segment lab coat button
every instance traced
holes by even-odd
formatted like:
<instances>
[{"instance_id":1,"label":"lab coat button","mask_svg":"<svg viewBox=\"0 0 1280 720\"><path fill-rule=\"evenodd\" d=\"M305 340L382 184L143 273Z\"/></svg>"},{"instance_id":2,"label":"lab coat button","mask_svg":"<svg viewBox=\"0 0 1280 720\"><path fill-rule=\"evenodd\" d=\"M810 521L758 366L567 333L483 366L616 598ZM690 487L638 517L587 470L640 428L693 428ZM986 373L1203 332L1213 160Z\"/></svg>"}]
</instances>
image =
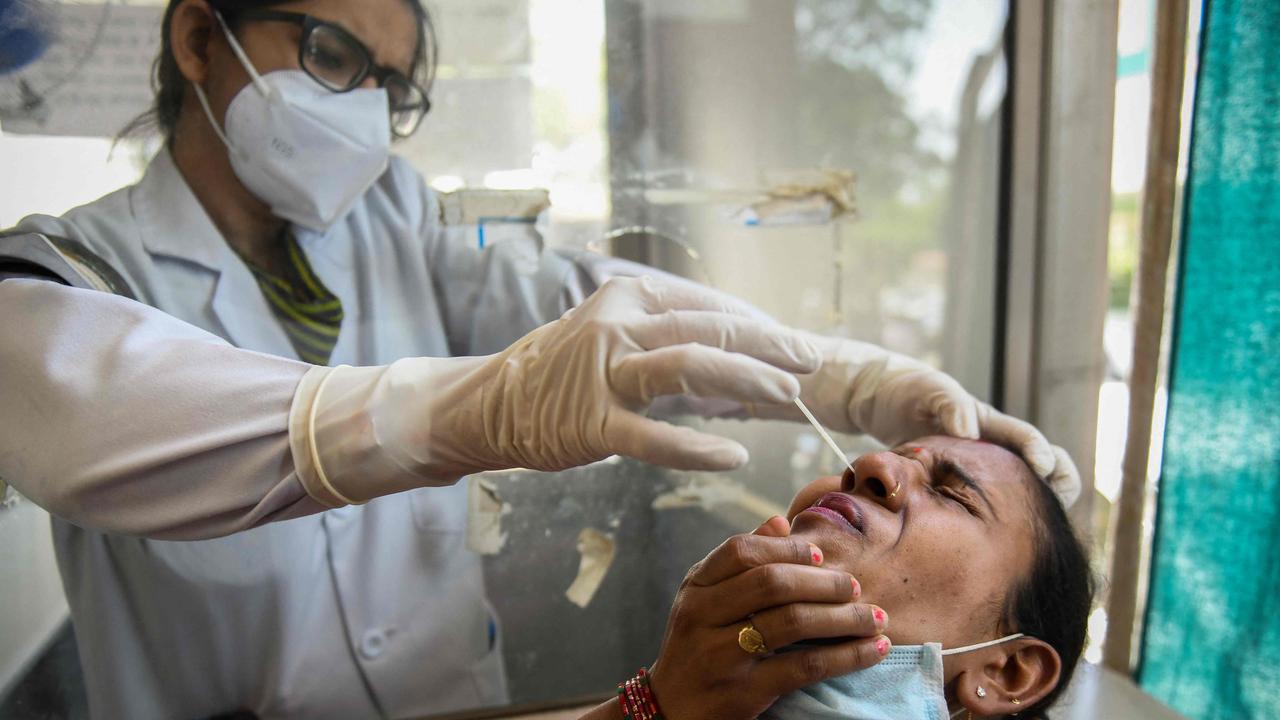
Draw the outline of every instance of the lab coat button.
<instances>
[{"instance_id":1,"label":"lab coat button","mask_svg":"<svg viewBox=\"0 0 1280 720\"><path fill-rule=\"evenodd\" d=\"M381 656L384 652L387 639L386 634L379 630L370 630L365 633L360 644L360 651L363 657L367 660L374 660Z\"/></svg>"}]
</instances>

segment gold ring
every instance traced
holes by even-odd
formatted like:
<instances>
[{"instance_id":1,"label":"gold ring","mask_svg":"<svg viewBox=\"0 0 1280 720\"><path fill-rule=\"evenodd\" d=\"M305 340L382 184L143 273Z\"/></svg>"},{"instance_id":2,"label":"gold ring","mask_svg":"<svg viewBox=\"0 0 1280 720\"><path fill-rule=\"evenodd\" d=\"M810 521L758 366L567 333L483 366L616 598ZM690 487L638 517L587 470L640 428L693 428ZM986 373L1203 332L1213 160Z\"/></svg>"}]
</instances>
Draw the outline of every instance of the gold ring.
<instances>
[{"instance_id":1,"label":"gold ring","mask_svg":"<svg viewBox=\"0 0 1280 720\"><path fill-rule=\"evenodd\" d=\"M741 649L750 654L759 655L768 654L769 651L762 634L756 629L749 619L747 624L740 629L738 636L738 643Z\"/></svg>"}]
</instances>

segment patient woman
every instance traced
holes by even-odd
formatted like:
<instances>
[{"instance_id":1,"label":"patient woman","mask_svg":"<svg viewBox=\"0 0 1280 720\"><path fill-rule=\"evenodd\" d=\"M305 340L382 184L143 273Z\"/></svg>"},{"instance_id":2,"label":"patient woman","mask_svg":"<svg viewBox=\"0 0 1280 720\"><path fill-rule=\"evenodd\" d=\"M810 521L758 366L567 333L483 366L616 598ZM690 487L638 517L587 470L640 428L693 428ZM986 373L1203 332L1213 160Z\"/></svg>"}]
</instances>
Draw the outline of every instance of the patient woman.
<instances>
[{"instance_id":1,"label":"patient woman","mask_svg":"<svg viewBox=\"0 0 1280 720\"><path fill-rule=\"evenodd\" d=\"M659 714L666 719L851 718L1041 717L1066 686L1083 648L1092 586L1086 554L1073 533L1058 496L1013 453L990 443L931 436L895 449L860 456L843 478L829 477L812 482L794 498L787 520L775 516L750 535L733 536L690 570L676 596L660 656L649 673L630 682L620 696L586 714L589 720L621 719L626 702L638 720Z\"/></svg>"}]
</instances>

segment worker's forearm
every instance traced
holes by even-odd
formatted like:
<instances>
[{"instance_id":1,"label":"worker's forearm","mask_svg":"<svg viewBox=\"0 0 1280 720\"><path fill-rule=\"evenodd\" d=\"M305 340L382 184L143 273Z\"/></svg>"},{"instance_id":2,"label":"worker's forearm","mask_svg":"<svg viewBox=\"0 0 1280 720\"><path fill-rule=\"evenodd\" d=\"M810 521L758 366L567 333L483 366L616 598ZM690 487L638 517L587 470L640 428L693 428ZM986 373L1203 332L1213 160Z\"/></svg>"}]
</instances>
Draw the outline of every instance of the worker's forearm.
<instances>
[{"instance_id":1,"label":"worker's forearm","mask_svg":"<svg viewBox=\"0 0 1280 720\"><path fill-rule=\"evenodd\" d=\"M310 365L235 348L219 338L143 304L112 296L37 281L5 280L0 289L0 476L36 503L75 524L107 531L169 539L195 539L224 535L270 521L304 515L325 509L306 494L294 471L288 435L288 419L295 388Z\"/></svg>"},{"instance_id":2,"label":"worker's forearm","mask_svg":"<svg viewBox=\"0 0 1280 720\"><path fill-rule=\"evenodd\" d=\"M615 697L602 704L592 709L585 714L581 716L580 720L623 720L624 717L619 700Z\"/></svg>"}]
</instances>

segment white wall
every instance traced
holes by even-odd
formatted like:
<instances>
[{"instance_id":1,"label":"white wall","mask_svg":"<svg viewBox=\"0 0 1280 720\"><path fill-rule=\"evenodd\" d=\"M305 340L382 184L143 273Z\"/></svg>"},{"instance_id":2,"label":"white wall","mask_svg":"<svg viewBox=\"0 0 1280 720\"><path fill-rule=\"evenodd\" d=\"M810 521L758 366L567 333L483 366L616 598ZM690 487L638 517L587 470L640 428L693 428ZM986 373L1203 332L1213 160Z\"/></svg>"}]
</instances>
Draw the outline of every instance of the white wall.
<instances>
[{"instance_id":1,"label":"white wall","mask_svg":"<svg viewBox=\"0 0 1280 720\"><path fill-rule=\"evenodd\" d=\"M90 202L109 192L134 182L141 177L144 163L138 143L120 143L112 152L112 141L104 138L29 136L5 134L0 127L0 229L11 227L21 218L34 213L59 215L76 206Z\"/></svg>"}]
</instances>

